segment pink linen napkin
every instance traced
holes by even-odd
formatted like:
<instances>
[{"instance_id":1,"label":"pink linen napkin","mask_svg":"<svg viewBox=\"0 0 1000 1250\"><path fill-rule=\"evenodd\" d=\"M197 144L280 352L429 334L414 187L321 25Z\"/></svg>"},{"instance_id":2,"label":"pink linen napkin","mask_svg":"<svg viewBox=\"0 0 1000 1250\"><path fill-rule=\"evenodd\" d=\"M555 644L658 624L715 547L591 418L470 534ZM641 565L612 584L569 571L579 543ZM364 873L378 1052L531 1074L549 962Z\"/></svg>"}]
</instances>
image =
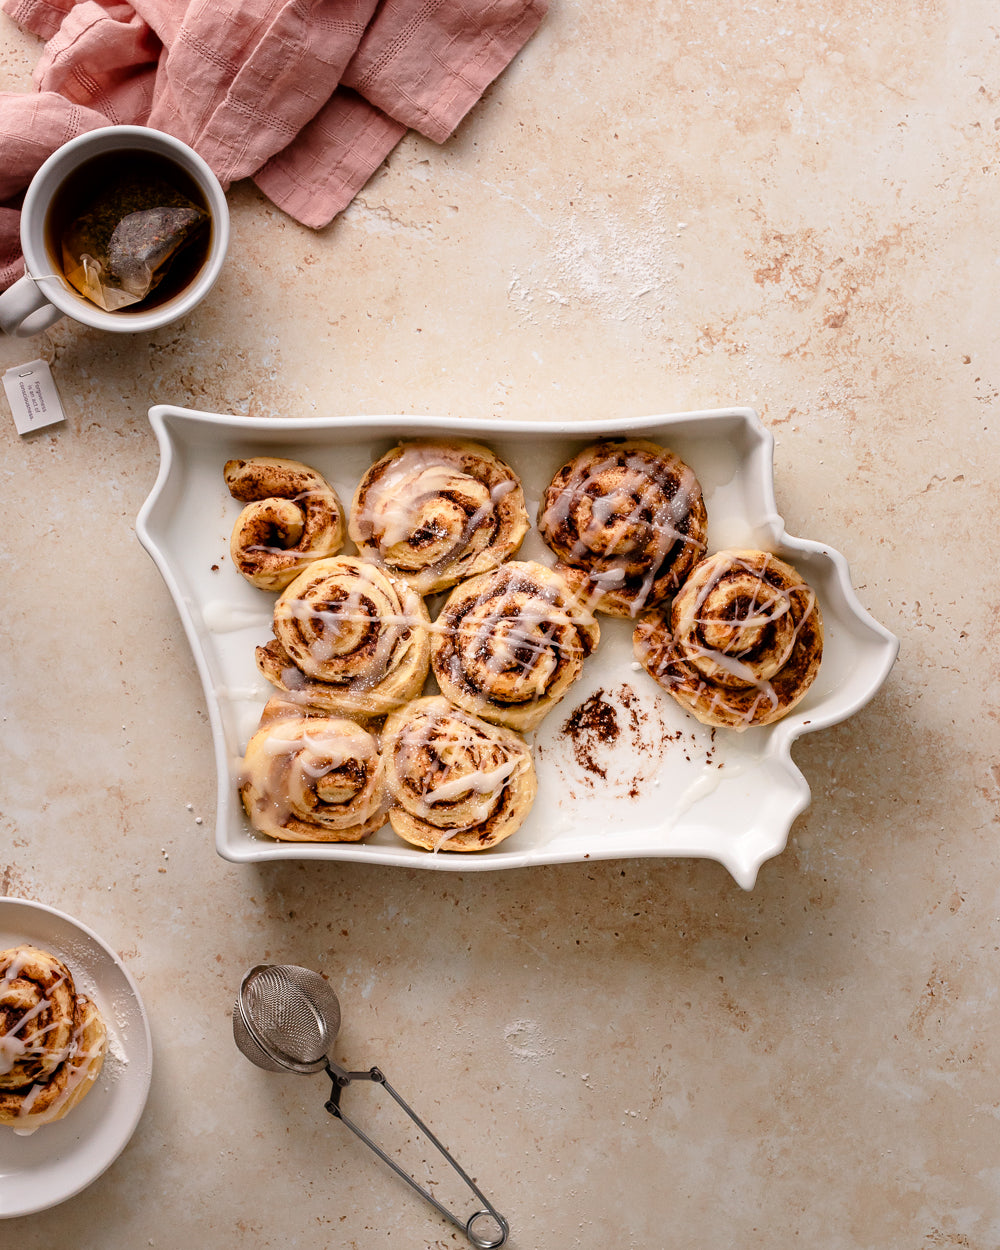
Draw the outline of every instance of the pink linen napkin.
<instances>
[{"instance_id":1,"label":"pink linen napkin","mask_svg":"<svg viewBox=\"0 0 1000 1250\"><path fill-rule=\"evenodd\" d=\"M539 26L549 0L0 0L0 8L23 28L47 41L33 75L37 93L0 93L0 291L23 272L18 239L18 201L36 169L51 152L73 136L107 124L145 124L172 134L196 148L225 185L249 176L276 205L306 226L321 228L347 206L409 128L442 143Z\"/></svg>"}]
</instances>

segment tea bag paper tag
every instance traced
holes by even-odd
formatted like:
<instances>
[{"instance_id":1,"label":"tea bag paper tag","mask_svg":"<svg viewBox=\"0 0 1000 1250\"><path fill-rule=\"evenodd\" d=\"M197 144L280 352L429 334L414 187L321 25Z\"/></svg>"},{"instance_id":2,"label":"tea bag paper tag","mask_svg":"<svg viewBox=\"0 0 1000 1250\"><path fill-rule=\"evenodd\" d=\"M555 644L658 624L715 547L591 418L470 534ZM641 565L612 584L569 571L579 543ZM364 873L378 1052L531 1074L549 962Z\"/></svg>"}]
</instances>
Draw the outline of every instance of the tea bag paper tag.
<instances>
[{"instance_id":1,"label":"tea bag paper tag","mask_svg":"<svg viewBox=\"0 0 1000 1250\"><path fill-rule=\"evenodd\" d=\"M56 386L47 362L39 359L8 369L3 375L4 389L12 410L16 428L21 435L63 421L65 417Z\"/></svg>"}]
</instances>

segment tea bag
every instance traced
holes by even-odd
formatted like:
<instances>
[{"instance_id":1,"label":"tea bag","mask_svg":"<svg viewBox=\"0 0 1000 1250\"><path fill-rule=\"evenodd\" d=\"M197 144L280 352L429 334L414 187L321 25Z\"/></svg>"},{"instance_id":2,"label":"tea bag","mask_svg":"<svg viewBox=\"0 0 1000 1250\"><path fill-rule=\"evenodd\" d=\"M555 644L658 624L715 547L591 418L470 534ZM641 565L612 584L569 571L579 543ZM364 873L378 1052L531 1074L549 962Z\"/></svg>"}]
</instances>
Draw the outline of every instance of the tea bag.
<instances>
[{"instance_id":1,"label":"tea bag","mask_svg":"<svg viewBox=\"0 0 1000 1250\"><path fill-rule=\"evenodd\" d=\"M141 301L162 281L179 252L208 228L209 213L167 182L125 174L104 186L90 203L85 212L69 224L61 239L65 276L79 292L106 311L115 311Z\"/></svg>"}]
</instances>

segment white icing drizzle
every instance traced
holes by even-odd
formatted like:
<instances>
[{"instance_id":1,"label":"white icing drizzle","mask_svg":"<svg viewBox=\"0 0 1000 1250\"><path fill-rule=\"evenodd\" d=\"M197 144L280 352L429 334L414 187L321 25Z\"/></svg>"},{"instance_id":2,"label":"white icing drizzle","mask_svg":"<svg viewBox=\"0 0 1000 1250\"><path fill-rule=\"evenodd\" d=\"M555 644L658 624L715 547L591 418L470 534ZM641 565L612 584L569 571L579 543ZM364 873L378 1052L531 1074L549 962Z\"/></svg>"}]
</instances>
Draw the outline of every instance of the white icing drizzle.
<instances>
[{"instance_id":1,"label":"white icing drizzle","mask_svg":"<svg viewBox=\"0 0 1000 1250\"><path fill-rule=\"evenodd\" d=\"M727 765L723 768L718 766L703 766L696 777L692 780L680 796L673 813L673 819L677 820L699 801L715 792L723 782L739 776L745 771L742 765Z\"/></svg>"},{"instance_id":2,"label":"white icing drizzle","mask_svg":"<svg viewBox=\"0 0 1000 1250\"><path fill-rule=\"evenodd\" d=\"M445 621L446 612L431 626L434 633L453 636L456 648L448 658L448 671L455 686L465 678L476 685L475 668L485 673L489 687L487 696L521 702L542 698L559 672L563 657L582 658L586 653L581 631L593 624L593 616L567 588L566 606L558 601L562 597L554 586L543 584L523 584L518 576L498 595L493 581L459 617L457 626ZM499 682L506 677L506 687Z\"/></svg>"},{"instance_id":3,"label":"white icing drizzle","mask_svg":"<svg viewBox=\"0 0 1000 1250\"><path fill-rule=\"evenodd\" d=\"M370 509L369 513L362 509L362 516L372 514L371 521L378 544L383 550L407 541L412 537L417 524L415 517L425 499L456 488L456 477L467 490L474 480L458 474L449 466L428 460L420 449L409 448L398 457L386 472L378 487L378 507Z\"/></svg>"},{"instance_id":4,"label":"white icing drizzle","mask_svg":"<svg viewBox=\"0 0 1000 1250\"><path fill-rule=\"evenodd\" d=\"M28 1136L43 1124L58 1119L61 1108L77 1094L79 1086L85 1081L97 1080L97 1070L91 1066L94 1060L101 1056L103 1047L99 1046L92 1050L83 1049L81 1044L85 1029L83 1024L78 1023L74 1026L72 1037L56 1072L65 1074L65 1080L58 1098L45 1109L44 1116L36 1125L18 1127L15 1131L18 1135ZM42 1082L36 1082L23 1097L19 1110L19 1118L26 1119L31 1116L35 1103L47 1086ZM81 995L78 1000L85 1004L88 1000Z\"/></svg>"},{"instance_id":5,"label":"white icing drizzle","mask_svg":"<svg viewBox=\"0 0 1000 1250\"><path fill-rule=\"evenodd\" d=\"M363 544L372 543L381 557L386 559L403 571L425 575L440 574L473 558L481 547L472 544L473 536L487 524L492 531L499 522L498 505L520 485L511 474L492 485L448 460L451 449L416 444L407 446L381 468L379 475L368 486L352 520ZM425 560L412 545L414 537L433 519L437 541ZM496 460L489 460L490 469L510 473ZM407 548L406 554L393 551L400 546Z\"/></svg>"},{"instance_id":6,"label":"white icing drizzle","mask_svg":"<svg viewBox=\"0 0 1000 1250\"><path fill-rule=\"evenodd\" d=\"M283 601L283 611L286 617L301 625L299 646L306 652L311 663L306 671L322 680L361 690L370 688L383 680L390 669L398 649L406 644L406 632L427 628L427 624L414 612L392 610L392 604L386 602L385 591L361 572L357 577L350 570L345 574L334 574L331 588L341 594L330 609L317 608L306 598L290 598ZM361 635L373 627L374 646L366 651L363 673L353 673L349 667ZM395 594L395 586L390 581L390 588Z\"/></svg>"},{"instance_id":7,"label":"white icing drizzle","mask_svg":"<svg viewBox=\"0 0 1000 1250\"><path fill-rule=\"evenodd\" d=\"M0 1037L0 1075L5 1076L11 1072L18 1061L25 1057L28 1051L27 1044L14 1033L8 1033Z\"/></svg>"},{"instance_id":8,"label":"white icing drizzle","mask_svg":"<svg viewBox=\"0 0 1000 1250\"><path fill-rule=\"evenodd\" d=\"M61 1108L76 1095L82 1081L96 1079L97 1071L91 1068L92 1061L103 1054L103 1044L94 1050L85 1050L81 1045L85 1030L85 1013L78 1013L68 1042L64 1047L51 1051L44 1045L44 1037L61 1027L58 1020L31 1031L29 1041L22 1036L27 1027L51 1007L57 990L68 983L67 977L61 974L35 1004L23 1012L13 1026L0 1035L0 1076L8 1076L20 1061L29 1058L46 1056L53 1067L47 1078L33 1082L26 1090L18 1089L19 1101L17 1115L19 1120L30 1121L39 1098L58 1078L62 1083L58 1097L46 1107L35 1123L19 1124L14 1131L19 1135L29 1135L44 1123L57 1119ZM34 957L31 951L21 947L7 965L0 980L0 987L13 985ZM82 995L75 995L76 1005L86 1005L88 1000Z\"/></svg>"},{"instance_id":9,"label":"white icing drizzle","mask_svg":"<svg viewBox=\"0 0 1000 1250\"><path fill-rule=\"evenodd\" d=\"M20 1059L30 1056L38 1056L46 1053L46 1047L39 1045L29 1046L19 1035L25 1027L45 1012L51 1005L53 992L66 983L66 978L60 976L53 984L48 996L42 997L36 1004L21 1015L15 1025L0 1037L0 1075L8 1075ZM3 978L4 983L8 983L17 979L30 957L19 951L19 956L12 961ZM41 1037L57 1028L55 1023L35 1032L35 1036Z\"/></svg>"},{"instance_id":10,"label":"white icing drizzle","mask_svg":"<svg viewBox=\"0 0 1000 1250\"><path fill-rule=\"evenodd\" d=\"M766 581L764 576L771 559L770 553L766 553L761 569L741 558L720 565L700 589L694 603L679 619L675 633L685 635L693 626L710 627L729 626L736 637L741 631L754 631L779 620L793 611L792 591ZM745 688L755 689L758 695L739 716L744 728L753 723L762 702L766 701L773 710L781 702L772 682L739 658L753 649L751 644L743 653L733 654L684 639L683 649L686 660L706 659ZM751 575L756 584L745 615L736 621L724 622L700 614L705 602L719 583L735 567ZM805 599L804 609L796 621L781 652L769 660L769 672L776 673L783 669L793 653L800 634L816 606L816 594L803 582L797 589ZM736 707L726 697L725 688L701 679L696 687L697 696L710 695L710 708L736 712ZM766 589L771 595L770 602L760 605L757 597ZM674 685L683 684L683 677L672 678ZM670 681L671 675L662 671L660 675Z\"/></svg>"},{"instance_id":11,"label":"white icing drizzle","mask_svg":"<svg viewBox=\"0 0 1000 1250\"><path fill-rule=\"evenodd\" d=\"M202 618L206 628L212 633L221 634L236 632L242 629L252 627L257 628L266 627L270 622L270 616L257 610L249 609L221 600L213 600L206 603L202 610Z\"/></svg>"},{"instance_id":12,"label":"white icing drizzle","mask_svg":"<svg viewBox=\"0 0 1000 1250\"><path fill-rule=\"evenodd\" d=\"M521 752L511 752L499 733L490 733L455 709L445 718L434 716L422 718L406 729L397 743L396 750L403 758L396 763L404 777L410 775L421 752L429 748L442 764L442 770L454 774L437 782L434 775L420 777L420 790L410 790L407 805L412 815L442 829L442 835L432 849L436 850L457 834L470 831L487 821L495 810L499 798L514 778L528 766ZM440 823L439 809L446 809L460 801L462 819L460 824ZM501 759L493 767L469 766L477 760L477 747Z\"/></svg>"},{"instance_id":13,"label":"white icing drizzle","mask_svg":"<svg viewBox=\"0 0 1000 1250\"><path fill-rule=\"evenodd\" d=\"M697 657L710 659L712 663L745 686L757 689L761 697L767 699L772 707L777 707L778 697L771 682L761 677L749 666L736 657L696 644L687 644L685 651L688 657ZM713 702L715 706L726 706L726 701L721 691L717 691Z\"/></svg>"},{"instance_id":14,"label":"white icing drizzle","mask_svg":"<svg viewBox=\"0 0 1000 1250\"><path fill-rule=\"evenodd\" d=\"M504 785L514 772L517 766L517 760L507 760L491 770L478 769L460 775L436 785L432 784L424 790L422 797L428 811L436 804L453 802L457 798L471 794L494 796Z\"/></svg>"},{"instance_id":15,"label":"white icing drizzle","mask_svg":"<svg viewBox=\"0 0 1000 1250\"><path fill-rule=\"evenodd\" d=\"M670 493L650 472L650 452L611 447L605 456L588 465L586 477L553 493L542 518L543 528L551 527L557 532L567 521L581 499L589 501L589 516L569 549L568 562L587 570L589 582L602 595L621 589L628 577L628 567L637 553L641 554L642 575L638 588L631 598L630 611L634 618L645 606L670 552L678 542L701 553L706 543L680 529L700 494L699 482L690 467L675 458L679 476L676 489ZM601 495L591 496L584 486L588 478L595 478L623 466L632 476L632 480ZM638 544L622 541L633 531L652 538L652 542L641 552ZM607 550L608 527L619 532L614 545ZM651 519L644 519L643 512L652 512ZM636 492L639 496L637 503L631 498Z\"/></svg>"},{"instance_id":16,"label":"white icing drizzle","mask_svg":"<svg viewBox=\"0 0 1000 1250\"><path fill-rule=\"evenodd\" d=\"M319 724L311 729L309 720L280 721L260 731L244 763L240 786L249 786L256 828L274 837L281 837L291 819L333 831L359 827L376 814L381 804L381 788L377 783L379 755L377 739L353 723L343 732L331 724ZM360 766L360 777L355 770L339 776L344 767L354 763Z\"/></svg>"},{"instance_id":17,"label":"white icing drizzle","mask_svg":"<svg viewBox=\"0 0 1000 1250\"><path fill-rule=\"evenodd\" d=\"M271 758L299 756L300 767L312 778L317 779L339 768L352 759L370 760L376 756L374 741L350 741L345 737L329 732L311 733L307 730L293 737L281 737L277 731L268 735L262 746L263 753ZM322 765L312 763L311 759L323 759Z\"/></svg>"}]
</instances>

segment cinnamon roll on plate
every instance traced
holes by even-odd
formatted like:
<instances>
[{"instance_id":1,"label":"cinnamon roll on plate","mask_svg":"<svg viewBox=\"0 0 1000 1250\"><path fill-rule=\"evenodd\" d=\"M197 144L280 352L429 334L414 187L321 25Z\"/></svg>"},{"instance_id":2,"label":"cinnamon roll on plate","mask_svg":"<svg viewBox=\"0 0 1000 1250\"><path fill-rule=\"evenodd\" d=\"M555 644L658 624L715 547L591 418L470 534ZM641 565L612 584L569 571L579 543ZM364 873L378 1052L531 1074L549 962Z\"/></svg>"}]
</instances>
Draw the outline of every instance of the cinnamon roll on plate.
<instances>
[{"instance_id":1,"label":"cinnamon roll on plate","mask_svg":"<svg viewBox=\"0 0 1000 1250\"><path fill-rule=\"evenodd\" d=\"M400 444L373 464L360 481L352 502L349 531L360 552L402 578L422 596L451 587L464 578L492 569L517 551L529 527L521 484L511 468L488 447L464 440L427 439Z\"/></svg>"},{"instance_id":2,"label":"cinnamon roll on plate","mask_svg":"<svg viewBox=\"0 0 1000 1250\"><path fill-rule=\"evenodd\" d=\"M648 440L633 438L616 441L604 440L587 447L560 468L544 492L537 517L540 536L558 558L560 570L578 593L586 597L592 608L617 617L636 617L643 609L657 605L673 595L705 550L707 515L701 487L693 471L675 453Z\"/></svg>"},{"instance_id":3,"label":"cinnamon roll on plate","mask_svg":"<svg viewBox=\"0 0 1000 1250\"><path fill-rule=\"evenodd\" d=\"M773 723L788 714L804 696L817 676L823 652L824 629L816 594L793 567L769 552L741 549L720 551L698 564L667 610L648 613L636 625L633 637L636 658L665 691L704 724L741 730Z\"/></svg>"},{"instance_id":4,"label":"cinnamon roll on plate","mask_svg":"<svg viewBox=\"0 0 1000 1250\"><path fill-rule=\"evenodd\" d=\"M63 1118L87 1096L102 1070L107 1043L106 1026L94 1001L78 991L68 966L49 952L27 943L0 952L0 1123L25 1133Z\"/></svg>"},{"instance_id":5,"label":"cinnamon roll on plate","mask_svg":"<svg viewBox=\"0 0 1000 1250\"><path fill-rule=\"evenodd\" d=\"M449 703L443 696L426 696L392 713L384 724L383 743L387 785L392 801L388 816L394 831L408 843L433 851L475 852L493 847L521 828L536 795L537 781L530 749L517 732L489 723Z\"/></svg>"},{"instance_id":6,"label":"cinnamon roll on plate","mask_svg":"<svg viewBox=\"0 0 1000 1250\"><path fill-rule=\"evenodd\" d=\"M297 460L260 456L247 459L231 459L224 465L224 478L231 495L245 505L232 530L229 550L235 566L244 578L261 589L278 592L286 587L309 562L337 554L345 543L345 513L335 490L317 471Z\"/></svg>"},{"instance_id":7,"label":"cinnamon roll on plate","mask_svg":"<svg viewBox=\"0 0 1000 1250\"><path fill-rule=\"evenodd\" d=\"M580 677L584 662L598 644L601 629L587 607L578 600L560 573L533 561L510 561L493 571L469 579L453 589L432 628L431 667L441 691L451 702L491 723L523 731L534 729Z\"/></svg>"}]
</instances>

